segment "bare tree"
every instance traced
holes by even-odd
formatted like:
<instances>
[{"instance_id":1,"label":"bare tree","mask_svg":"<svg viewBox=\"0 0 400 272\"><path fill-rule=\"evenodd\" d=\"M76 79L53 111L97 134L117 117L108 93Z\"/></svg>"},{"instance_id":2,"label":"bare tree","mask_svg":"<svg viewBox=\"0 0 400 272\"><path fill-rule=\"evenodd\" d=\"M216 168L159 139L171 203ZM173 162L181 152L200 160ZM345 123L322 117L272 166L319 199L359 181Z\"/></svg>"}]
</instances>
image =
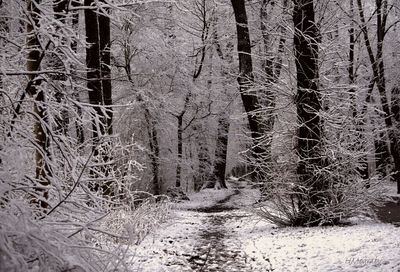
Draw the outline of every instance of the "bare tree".
<instances>
[{"instance_id":1,"label":"bare tree","mask_svg":"<svg viewBox=\"0 0 400 272\"><path fill-rule=\"evenodd\" d=\"M89 100L99 118L93 118L92 122L93 136L93 147L95 151L95 157L100 155L105 162L111 160L104 154L99 154L98 147L103 136L112 134L112 108L111 110L112 100L110 70L110 19L103 7L96 6L97 1L91 0L85 0L84 4L90 8L85 9L85 20L86 40L89 45L86 51L86 62L88 70L87 75L89 94ZM105 182L101 185L104 195L112 195L112 190L110 182ZM95 191L100 188L98 184L94 186Z\"/></svg>"},{"instance_id":2,"label":"bare tree","mask_svg":"<svg viewBox=\"0 0 400 272\"><path fill-rule=\"evenodd\" d=\"M254 174L256 178L262 179L262 177L258 176L263 171L258 171L258 167L260 167L265 150L262 146L260 141L263 135L262 122L259 112L261 108L260 107L259 101L254 89L254 77L253 70L251 46L246 9L244 0L231 0L231 2L234 12L236 24L237 36L237 48L239 59L239 75L237 79L239 84L240 95L246 112L252 139L253 141L253 145L251 149L252 156L255 160L254 165L255 165Z\"/></svg>"},{"instance_id":3,"label":"bare tree","mask_svg":"<svg viewBox=\"0 0 400 272\"><path fill-rule=\"evenodd\" d=\"M310 223L319 223L320 218L317 212L309 207L320 208L323 203L323 194L325 190L325 181L319 177L315 170L323 166L323 162L321 157L322 139L322 128L319 114L322 108L321 103L321 97L318 85L319 76L318 59L318 31L315 21L314 2L311 0L295 0L294 4L293 19L295 28L294 39L294 48L297 73L297 88L296 101L298 122L299 126L297 136L297 145L296 152L299 158L297 169L297 173L299 180L299 198L300 215L299 220L304 220ZM302 188L308 188L305 192Z\"/></svg>"},{"instance_id":4,"label":"bare tree","mask_svg":"<svg viewBox=\"0 0 400 272\"><path fill-rule=\"evenodd\" d=\"M358 10L361 23L361 30L363 34L365 46L367 50L373 74L373 82L376 84L378 91L383 113L384 122L387 129L388 137L390 145L390 153L394 163L394 168L393 179L398 183L398 191L400 194L400 147L398 138L396 136L393 117L387 96L386 89L385 69L383 57L383 51L384 39L387 32L387 20L389 12L387 0L379 0L375 1L376 7L376 20L377 25L376 27L377 35L376 54L374 54L372 45L367 26L367 23L364 12L364 8L361 0L357 0ZM381 145L378 143L378 161L380 156Z\"/></svg>"},{"instance_id":5,"label":"bare tree","mask_svg":"<svg viewBox=\"0 0 400 272\"><path fill-rule=\"evenodd\" d=\"M41 79L34 73L40 70L40 65L43 58L41 46L37 30L39 27L39 19L40 11L38 8L38 1L32 0L27 0L27 7L29 19L26 26L27 38L26 44L28 51L26 66L28 72L33 72L27 76L30 82L26 90L29 95L33 97L35 101L34 106L34 132L36 144L35 152L36 170L36 178L39 184L37 188L41 195L32 201L38 204L43 208L47 208L48 190L46 187L50 185L51 170L49 164L49 149L50 141L48 133L46 129L47 121L47 111L45 103L45 93L40 87Z\"/></svg>"}]
</instances>

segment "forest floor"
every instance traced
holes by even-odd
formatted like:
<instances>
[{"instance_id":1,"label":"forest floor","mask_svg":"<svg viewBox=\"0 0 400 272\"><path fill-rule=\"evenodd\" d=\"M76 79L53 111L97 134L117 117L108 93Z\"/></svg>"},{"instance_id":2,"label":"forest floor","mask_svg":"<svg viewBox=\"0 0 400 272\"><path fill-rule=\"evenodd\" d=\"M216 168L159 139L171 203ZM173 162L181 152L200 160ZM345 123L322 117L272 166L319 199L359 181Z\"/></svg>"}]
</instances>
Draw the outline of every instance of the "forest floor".
<instances>
[{"instance_id":1,"label":"forest floor","mask_svg":"<svg viewBox=\"0 0 400 272\"><path fill-rule=\"evenodd\" d=\"M303 228L282 228L261 219L245 208L258 198L258 192L236 183L226 190L205 190L189 196L191 200L174 205L169 220L161 225L153 234L148 235L141 244L132 248L132 264L138 271L151 272L164 271L179 272L188 271L231 272L274 271L278 272L305 271L377 271L400 272L400 228L394 224L385 223L369 218L354 218L354 224L346 226ZM381 216L385 216L385 210L380 210Z\"/></svg>"}]
</instances>

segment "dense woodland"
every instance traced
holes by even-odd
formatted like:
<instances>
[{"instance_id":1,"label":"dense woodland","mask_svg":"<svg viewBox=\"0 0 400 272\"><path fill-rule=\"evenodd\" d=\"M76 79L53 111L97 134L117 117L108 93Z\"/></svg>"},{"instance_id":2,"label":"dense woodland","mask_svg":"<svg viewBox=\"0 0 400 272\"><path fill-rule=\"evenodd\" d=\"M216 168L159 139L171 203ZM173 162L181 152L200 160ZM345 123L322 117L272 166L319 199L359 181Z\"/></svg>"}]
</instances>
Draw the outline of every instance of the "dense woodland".
<instances>
[{"instance_id":1,"label":"dense woodland","mask_svg":"<svg viewBox=\"0 0 400 272\"><path fill-rule=\"evenodd\" d=\"M160 220L168 198L207 188L228 188L228 176L246 180L262 191L263 199L281 213L280 217L266 208L259 208L260 215L281 225L312 226L339 223L341 219L365 211L380 198L381 182L395 182L400 194L400 3L396 0L177 0L171 1L137 0L0 0L0 131L0 271L29 271L34 263L61 266L66 251L87 263L87 271L100 271L101 262L94 264L88 244L91 240L123 239L105 228L110 216L122 209L133 212L140 209L154 221ZM105 252L97 252L99 260ZM39 234L28 236L35 229Z\"/></svg>"}]
</instances>

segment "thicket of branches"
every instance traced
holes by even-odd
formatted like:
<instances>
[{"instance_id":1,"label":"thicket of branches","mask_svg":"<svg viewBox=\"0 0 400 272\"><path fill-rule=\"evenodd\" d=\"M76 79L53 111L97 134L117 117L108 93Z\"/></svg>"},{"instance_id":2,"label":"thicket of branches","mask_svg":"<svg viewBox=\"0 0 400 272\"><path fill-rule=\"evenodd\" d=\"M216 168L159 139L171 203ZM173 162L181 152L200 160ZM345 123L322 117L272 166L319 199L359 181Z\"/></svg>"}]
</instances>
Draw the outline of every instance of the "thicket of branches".
<instances>
[{"instance_id":1,"label":"thicket of branches","mask_svg":"<svg viewBox=\"0 0 400 272\"><path fill-rule=\"evenodd\" d=\"M14 1L4 0L0 2L0 97L1 101L0 144L0 266L9 272L33 269L66 270L79 266L86 271L129 269L123 261L126 243L138 243L165 215L167 205L158 196L173 188L187 192L207 187L227 188L227 175L242 176L260 187L264 195L256 211L263 217L281 225L308 225L335 224L347 217L367 211L380 197L381 180L392 179L400 184L399 126L398 45L399 6L396 1L383 0L313 1L306 0L254 1L235 0L223 2L202 0L179 1L41 0ZM136 220L127 219L126 213Z\"/></svg>"}]
</instances>

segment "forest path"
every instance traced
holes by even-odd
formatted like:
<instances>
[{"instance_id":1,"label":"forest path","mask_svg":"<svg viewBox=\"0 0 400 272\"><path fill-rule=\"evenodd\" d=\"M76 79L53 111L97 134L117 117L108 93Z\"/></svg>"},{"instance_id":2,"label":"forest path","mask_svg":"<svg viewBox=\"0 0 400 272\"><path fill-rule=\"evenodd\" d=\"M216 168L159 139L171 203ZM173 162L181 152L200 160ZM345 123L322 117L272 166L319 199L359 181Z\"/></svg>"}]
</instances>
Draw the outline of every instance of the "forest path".
<instances>
[{"instance_id":1,"label":"forest path","mask_svg":"<svg viewBox=\"0 0 400 272\"><path fill-rule=\"evenodd\" d=\"M256 217L244 209L259 199L259 190L250 188L247 184L238 181L229 183L229 189L205 189L199 192L189 195L190 201L184 201L173 205L169 219L155 232L144 240L140 246L140 250L136 251L132 260L137 266L140 272L228 272L252 272L267 271L262 264L263 260L257 260L245 252L249 234L254 223Z\"/></svg>"},{"instance_id":2,"label":"forest path","mask_svg":"<svg viewBox=\"0 0 400 272\"><path fill-rule=\"evenodd\" d=\"M275 225L262 220L246 208L259 199L259 191L244 184L230 183L230 189L222 190L208 189L189 195L190 200L174 204L166 221L140 244L129 251L132 257L132 267L138 272L229 272L314 271L350 272L375 271L400 271L400 263L398 258L400 251L398 240L400 229L391 224L383 224L366 218L358 224L346 226L303 228L280 228Z\"/></svg>"},{"instance_id":3,"label":"forest path","mask_svg":"<svg viewBox=\"0 0 400 272\"><path fill-rule=\"evenodd\" d=\"M196 245L193 252L187 255L191 268L195 271L208 271L212 272L217 271L254 271L246 254L240 249L240 245L232 245L231 241L232 235L235 231L224 225L227 221L241 218L244 216L233 212L238 209L229 201L233 198L240 195L240 189L235 189L231 194L211 206L196 209L197 212L207 214L202 223L206 227L199 232Z\"/></svg>"}]
</instances>

